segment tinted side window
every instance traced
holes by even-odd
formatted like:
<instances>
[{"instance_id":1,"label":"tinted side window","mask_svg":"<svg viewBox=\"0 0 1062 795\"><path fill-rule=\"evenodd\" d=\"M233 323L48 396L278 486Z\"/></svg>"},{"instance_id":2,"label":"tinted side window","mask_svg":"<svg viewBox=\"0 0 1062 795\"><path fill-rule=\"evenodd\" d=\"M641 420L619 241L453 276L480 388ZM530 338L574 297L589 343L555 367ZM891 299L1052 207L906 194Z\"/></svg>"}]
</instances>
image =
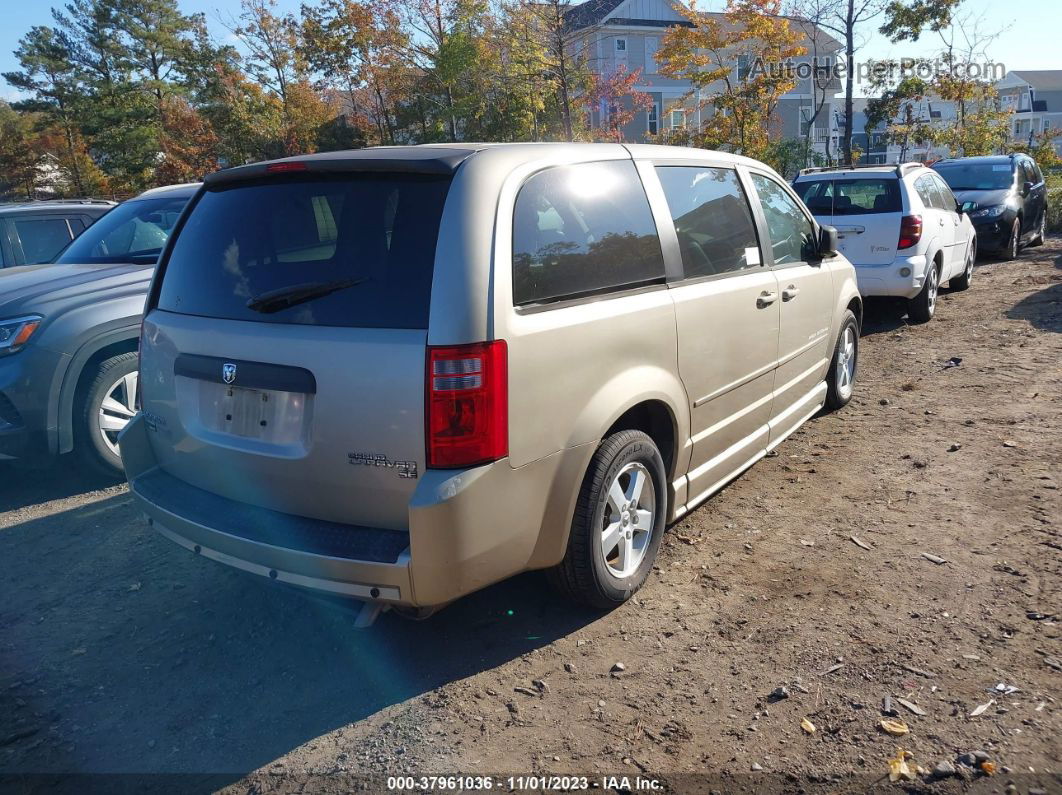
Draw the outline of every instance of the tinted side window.
<instances>
[{"instance_id":1,"label":"tinted side window","mask_svg":"<svg viewBox=\"0 0 1062 795\"><path fill-rule=\"evenodd\" d=\"M773 179L757 174L752 174L752 180L765 216L773 252L775 265L812 260L816 249L814 227L792 197Z\"/></svg>"},{"instance_id":2,"label":"tinted side window","mask_svg":"<svg viewBox=\"0 0 1062 795\"><path fill-rule=\"evenodd\" d=\"M935 194L937 193L932 189L932 184L928 175L917 178L915 185L915 189L925 208L934 208L939 200Z\"/></svg>"},{"instance_id":3,"label":"tinted side window","mask_svg":"<svg viewBox=\"0 0 1062 795\"><path fill-rule=\"evenodd\" d=\"M734 169L666 166L656 169L664 191L677 234L681 252L685 276L689 278L741 270L759 265L759 248L754 225L747 199ZM754 250L754 263L747 262L746 255L750 249Z\"/></svg>"},{"instance_id":4,"label":"tinted side window","mask_svg":"<svg viewBox=\"0 0 1062 795\"><path fill-rule=\"evenodd\" d=\"M664 266L657 232L643 187L632 161L619 161L550 168L531 176L521 188L515 204L513 234L513 298L516 305L545 302L620 289L664 280Z\"/></svg>"},{"instance_id":5,"label":"tinted side window","mask_svg":"<svg viewBox=\"0 0 1062 795\"><path fill-rule=\"evenodd\" d=\"M952 212L956 210L957 202L949 186L940 178L933 175L931 179L941 201L940 208Z\"/></svg>"},{"instance_id":6,"label":"tinted side window","mask_svg":"<svg viewBox=\"0 0 1062 795\"><path fill-rule=\"evenodd\" d=\"M48 218L46 219L15 219L14 225L21 244L26 264L46 263L52 260L71 240L71 235L65 218Z\"/></svg>"}]
</instances>

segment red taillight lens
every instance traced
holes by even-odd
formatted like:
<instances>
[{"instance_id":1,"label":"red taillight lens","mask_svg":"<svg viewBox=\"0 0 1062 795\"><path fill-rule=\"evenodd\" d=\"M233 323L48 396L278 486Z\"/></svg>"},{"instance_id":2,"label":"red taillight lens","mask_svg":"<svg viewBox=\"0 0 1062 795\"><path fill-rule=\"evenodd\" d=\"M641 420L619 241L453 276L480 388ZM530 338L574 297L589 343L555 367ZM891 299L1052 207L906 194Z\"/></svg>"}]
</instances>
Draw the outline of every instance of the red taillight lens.
<instances>
[{"instance_id":1,"label":"red taillight lens","mask_svg":"<svg viewBox=\"0 0 1062 795\"><path fill-rule=\"evenodd\" d=\"M432 347L428 349L426 381L426 441L428 466L436 468L460 468L486 463L506 456L508 435L507 366L507 351L505 341L498 341L450 347Z\"/></svg>"},{"instance_id":2,"label":"red taillight lens","mask_svg":"<svg viewBox=\"0 0 1062 795\"><path fill-rule=\"evenodd\" d=\"M901 217L900 232L897 247L899 249L906 249L915 246L919 241L922 235L923 225L922 217L919 215L909 215Z\"/></svg>"},{"instance_id":3,"label":"red taillight lens","mask_svg":"<svg viewBox=\"0 0 1062 795\"><path fill-rule=\"evenodd\" d=\"M297 161L282 162L274 163L266 166L266 172L270 173L296 172L309 170L306 162Z\"/></svg>"}]
</instances>

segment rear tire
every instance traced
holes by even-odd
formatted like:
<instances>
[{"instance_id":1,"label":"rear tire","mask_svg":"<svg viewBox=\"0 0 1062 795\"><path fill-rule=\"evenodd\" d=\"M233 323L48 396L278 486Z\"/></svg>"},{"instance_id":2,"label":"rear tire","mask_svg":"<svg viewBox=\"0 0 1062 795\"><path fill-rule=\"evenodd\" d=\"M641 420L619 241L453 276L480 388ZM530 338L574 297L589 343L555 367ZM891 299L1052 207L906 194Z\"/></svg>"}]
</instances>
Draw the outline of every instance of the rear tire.
<instances>
[{"instance_id":1,"label":"rear tire","mask_svg":"<svg viewBox=\"0 0 1062 795\"><path fill-rule=\"evenodd\" d=\"M644 583L653 565L665 527L667 511L667 494L665 469L659 449L648 435L640 431L627 430L616 433L604 440L595 453L583 481L577 503L564 559L547 573L550 581L560 592L573 600L596 608L611 609L628 600Z\"/></svg>"},{"instance_id":2,"label":"rear tire","mask_svg":"<svg viewBox=\"0 0 1062 795\"><path fill-rule=\"evenodd\" d=\"M1028 247L1035 247L1044 245L1046 234L1046 208L1041 214L1041 219L1036 236L1028 243Z\"/></svg>"},{"instance_id":3,"label":"rear tire","mask_svg":"<svg viewBox=\"0 0 1062 795\"><path fill-rule=\"evenodd\" d=\"M851 310L845 310L827 377L826 407L831 411L837 410L848 404L852 397L858 368L859 330L857 319Z\"/></svg>"},{"instance_id":4,"label":"rear tire","mask_svg":"<svg viewBox=\"0 0 1062 795\"><path fill-rule=\"evenodd\" d=\"M949 282L949 286L952 290L959 291L963 291L969 289L972 279L976 254L976 239L972 239L970 245L970 251L968 252L966 264L964 271L960 276L953 277Z\"/></svg>"},{"instance_id":5,"label":"rear tire","mask_svg":"<svg viewBox=\"0 0 1062 795\"><path fill-rule=\"evenodd\" d=\"M135 412L136 375L138 368L138 355L131 352L112 357L100 363L91 379L82 399L75 429L75 450L85 465L112 478L122 478L124 470L116 441L117 434Z\"/></svg>"},{"instance_id":6,"label":"rear tire","mask_svg":"<svg viewBox=\"0 0 1062 795\"><path fill-rule=\"evenodd\" d=\"M920 293L914 298L909 301L908 315L913 322L922 323L930 321L935 313L936 300L939 287L939 269L936 263L933 263L928 271L924 285Z\"/></svg>"}]
</instances>

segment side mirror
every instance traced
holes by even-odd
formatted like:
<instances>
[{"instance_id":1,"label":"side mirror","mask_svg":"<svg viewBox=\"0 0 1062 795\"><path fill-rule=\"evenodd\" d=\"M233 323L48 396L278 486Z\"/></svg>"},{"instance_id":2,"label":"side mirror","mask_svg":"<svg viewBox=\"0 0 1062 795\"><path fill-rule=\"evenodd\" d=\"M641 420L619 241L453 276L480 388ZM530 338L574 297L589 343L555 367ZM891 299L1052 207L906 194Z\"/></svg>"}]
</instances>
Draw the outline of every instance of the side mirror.
<instances>
[{"instance_id":1,"label":"side mirror","mask_svg":"<svg viewBox=\"0 0 1062 795\"><path fill-rule=\"evenodd\" d=\"M1027 181L1023 184L1021 192L1022 196L1028 196L1032 190L1034 186L1033 182Z\"/></svg>"},{"instance_id":2,"label":"side mirror","mask_svg":"<svg viewBox=\"0 0 1062 795\"><path fill-rule=\"evenodd\" d=\"M964 214L969 213L976 209L977 205L975 201L965 201L957 203L956 212L960 214Z\"/></svg>"},{"instance_id":3,"label":"side mirror","mask_svg":"<svg viewBox=\"0 0 1062 795\"><path fill-rule=\"evenodd\" d=\"M838 249L838 233L835 227L828 225L822 225L819 230L818 249L818 255L823 258L836 256Z\"/></svg>"}]
</instances>

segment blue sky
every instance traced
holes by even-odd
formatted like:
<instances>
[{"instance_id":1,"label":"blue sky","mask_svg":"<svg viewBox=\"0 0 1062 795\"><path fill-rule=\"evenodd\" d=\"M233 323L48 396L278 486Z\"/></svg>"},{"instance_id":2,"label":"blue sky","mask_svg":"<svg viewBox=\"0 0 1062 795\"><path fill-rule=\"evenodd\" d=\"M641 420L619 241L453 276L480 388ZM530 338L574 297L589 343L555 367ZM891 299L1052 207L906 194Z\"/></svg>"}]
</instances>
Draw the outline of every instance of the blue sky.
<instances>
[{"instance_id":1,"label":"blue sky","mask_svg":"<svg viewBox=\"0 0 1062 795\"><path fill-rule=\"evenodd\" d=\"M986 0L966 0L963 12L982 19L981 28L987 31L1002 31L989 50L989 58L1009 69L1062 69L1062 55L1058 51L1062 24L1059 20L1058 0L1012 0L1005 2ZM43 0L0 0L0 73L18 68L13 53L19 39L32 25L51 24L50 6L59 4ZM928 36L916 44L893 45L872 31L875 24L866 26L867 42L858 55L859 59L895 57L919 57L936 48L936 41ZM221 40L228 33L219 20L235 16L239 10L239 0L180 0L181 7L188 13L205 12L214 35ZM297 12L301 0L279 0L278 7L283 11ZM16 93L0 78L0 99L16 99ZM701 1L700 7L715 10L722 8L723 0Z\"/></svg>"}]
</instances>

